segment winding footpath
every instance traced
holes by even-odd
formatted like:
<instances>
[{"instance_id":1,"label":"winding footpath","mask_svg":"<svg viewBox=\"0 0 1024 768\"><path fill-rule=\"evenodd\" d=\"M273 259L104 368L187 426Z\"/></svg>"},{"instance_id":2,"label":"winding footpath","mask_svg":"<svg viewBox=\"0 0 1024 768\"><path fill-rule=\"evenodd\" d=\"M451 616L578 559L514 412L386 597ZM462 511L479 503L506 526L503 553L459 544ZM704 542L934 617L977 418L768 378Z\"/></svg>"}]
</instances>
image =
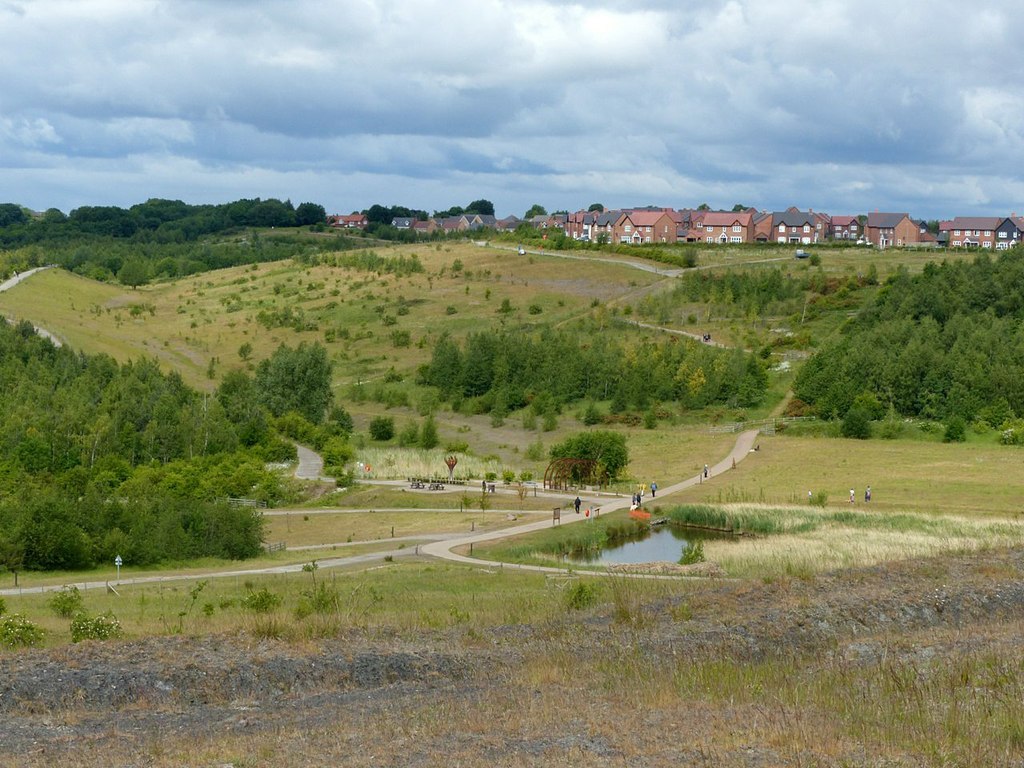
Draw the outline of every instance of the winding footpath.
<instances>
[{"instance_id":1,"label":"winding footpath","mask_svg":"<svg viewBox=\"0 0 1024 768\"><path fill-rule=\"evenodd\" d=\"M0 284L0 292L6 291L12 288L29 277L41 271L53 268L52 266L42 266L21 273L17 273L13 276ZM57 347L62 347L62 342L54 334L47 330L38 326L33 325L35 332L40 336L50 340L53 345Z\"/></svg>"},{"instance_id":2,"label":"winding footpath","mask_svg":"<svg viewBox=\"0 0 1024 768\"><path fill-rule=\"evenodd\" d=\"M513 568L518 570L565 574L562 568L485 561L453 552L458 548L553 527L553 519L546 519L467 536L459 534L426 534L388 539L388 543L419 542L415 547L401 546L385 551L378 551L345 557L317 558L320 569L382 562L387 556L393 559L423 555L474 566ZM239 578L275 574L298 573L302 571L304 562L269 567L220 571L191 571L125 578L119 581L111 579L66 582L61 584L0 589L0 596L51 592L72 585L81 590L117 588L123 586L154 584L224 578ZM758 431L750 430L739 434L730 454L709 469L710 480L728 471L748 456L755 443ZM699 474L658 490L665 496L692 487L703 481ZM622 496L605 499L600 506L603 513L626 509L631 501ZM375 543L370 541L362 541L289 548L290 552L330 547L340 549ZM572 514L563 518L559 525L584 524L589 518ZM576 574L608 575L606 571L573 569ZM654 576L642 574L630 574L637 577L652 578L678 578L674 576ZM276 510L265 514L287 514L287 510Z\"/></svg>"},{"instance_id":3,"label":"winding footpath","mask_svg":"<svg viewBox=\"0 0 1024 768\"><path fill-rule=\"evenodd\" d=\"M452 551L458 548L549 528L555 525L553 520L547 519L499 530L428 543L420 547L420 553L447 560L474 565L499 565L504 568L554 573L565 573L563 568L504 563L499 564L470 557ZM726 457L709 469L709 480L726 472L748 456L753 449L758 433L756 429L740 433L733 448ZM667 487L659 489L664 496L692 487L702 482L703 478L699 474ZM631 502L625 498L614 498L600 505L602 514L628 508ZM578 524L593 518L573 514L562 518L559 525ZM573 569L577 573L591 573L597 575L605 575L606 571L588 571Z\"/></svg>"},{"instance_id":4,"label":"winding footpath","mask_svg":"<svg viewBox=\"0 0 1024 768\"><path fill-rule=\"evenodd\" d=\"M397 537L387 542L428 542L411 548L403 546L391 550L317 560L319 567L328 568L376 562L389 558L425 555L463 564L552 573L566 573L563 568L487 561L456 553L456 549L549 528L556 524L551 518L471 535L449 534L427 534L411 537ZM238 578L270 574L296 573L303 571L303 562L269 567L223 571L180 572L129 578L112 582L108 579L68 583L83 590L116 588L120 586L218 578ZM755 428L739 434L730 454L709 469L709 480L726 472L747 457L754 447L758 432ZM323 460L317 453L297 443L298 464L294 473L296 478L319 481L332 481L323 475ZM553 253L548 251L527 251L534 254L582 260L609 261L670 277L680 275L684 270L663 269L653 265L621 259L599 259L592 257ZM57 591L66 585L52 585L0 589L0 596ZM699 474L661 489L663 497L702 483L703 479ZM606 513L628 508L631 500L619 496L603 499L599 509ZM17 275L0 284L0 291L7 290L35 273L51 267L40 267ZM375 543L363 541L289 548L294 551L357 546ZM571 513L560 520L559 525L579 524L594 519ZM44 329L35 329L60 347L60 341ZM607 575L606 571L573 569L575 573ZM689 336L688 332L657 328L666 332ZM288 510L276 510L265 514L287 514Z\"/></svg>"}]
</instances>

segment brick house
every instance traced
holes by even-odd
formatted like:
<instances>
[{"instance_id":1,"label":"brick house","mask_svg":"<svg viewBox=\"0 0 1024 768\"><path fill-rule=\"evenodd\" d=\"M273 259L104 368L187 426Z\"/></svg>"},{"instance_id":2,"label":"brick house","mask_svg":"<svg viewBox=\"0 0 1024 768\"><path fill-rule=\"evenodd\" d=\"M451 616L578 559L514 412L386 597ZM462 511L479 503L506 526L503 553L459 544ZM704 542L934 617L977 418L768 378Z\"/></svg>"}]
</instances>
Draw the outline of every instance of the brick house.
<instances>
[{"instance_id":1,"label":"brick house","mask_svg":"<svg viewBox=\"0 0 1024 768\"><path fill-rule=\"evenodd\" d=\"M675 243L677 239L677 224L666 210L640 209L629 211L623 211L614 228L614 242L623 243Z\"/></svg>"},{"instance_id":2,"label":"brick house","mask_svg":"<svg viewBox=\"0 0 1024 768\"><path fill-rule=\"evenodd\" d=\"M332 215L327 217L327 221L329 226L340 228L353 228L364 229L370 224L367 218L364 214L358 213L346 215Z\"/></svg>"},{"instance_id":3,"label":"brick house","mask_svg":"<svg viewBox=\"0 0 1024 768\"><path fill-rule=\"evenodd\" d=\"M1015 246L1024 240L1024 220L1018 219L1014 216L1010 216L1001 220L995 231L996 235L996 242L995 246L996 250L1007 250Z\"/></svg>"},{"instance_id":4,"label":"brick house","mask_svg":"<svg viewBox=\"0 0 1024 768\"><path fill-rule=\"evenodd\" d=\"M921 226L905 213L889 213L873 212L868 215L866 227L867 241L882 249L895 246L903 246L921 241Z\"/></svg>"},{"instance_id":5,"label":"brick house","mask_svg":"<svg viewBox=\"0 0 1024 768\"><path fill-rule=\"evenodd\" d=\"M948 246L955 248L968 248L977 247L991 249L996 246L997 238L996 231L1005 220L998 217L955 217L948 223L949 229Z\"/></svg>"},{"instance_id":6,"label":"brick house","mask_svg":"<svg viewBox=\"0 0 1024 768\"><path fill-rule=\"evenodd\" d=\"M754 242L753 212L748 210L740 212L728 212L706 211L698 215L695 222L696 228L701 231L705 243L723 244L728 243L736 244Z\"/></svg>"},{"instance_id":7,"label":"brick house","mask_svg":"<svg viewBox=\"0 0 1024 768\"><path fill-rule=\"evenodd\" d=\"M862 238L864 234L860 221L856 216L840 215L831 217L830 237L834 240L851 240L856 241Z\"/></svg>"},{"instance_id":8,"label":"brick house","mask_svg":"<svg viewBox=\"0 0 1024 768\"><path fill-rule=\"evenodd\" d=\"M770 240L779 243L802 244L806 245L818 242L825 239L826 233L825 225L821 218L815 215L813 211L802 212L795 208L791 208L784 212L777 212L772 214L771 234Z\"/></svg>"}]
</instances>

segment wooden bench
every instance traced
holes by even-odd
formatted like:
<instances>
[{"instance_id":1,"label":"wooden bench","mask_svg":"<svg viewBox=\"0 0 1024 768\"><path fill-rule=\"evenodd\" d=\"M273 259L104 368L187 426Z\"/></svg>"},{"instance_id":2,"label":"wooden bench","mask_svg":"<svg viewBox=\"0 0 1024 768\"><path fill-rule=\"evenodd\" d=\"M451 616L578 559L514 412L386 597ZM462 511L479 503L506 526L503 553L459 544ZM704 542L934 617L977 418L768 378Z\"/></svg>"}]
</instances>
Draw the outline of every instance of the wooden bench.
<instances>
[{"instance_id":1,"label":"wooden bench","mask_svg":"<svg viewBox=\"0 0 1024 768\"><path fill-rule=\"evenodd\" d=\"M443 484L438 482L431 482L429 485L429 490L438 490L443 491L445 488Z\"/></svg>"}]
</instances>

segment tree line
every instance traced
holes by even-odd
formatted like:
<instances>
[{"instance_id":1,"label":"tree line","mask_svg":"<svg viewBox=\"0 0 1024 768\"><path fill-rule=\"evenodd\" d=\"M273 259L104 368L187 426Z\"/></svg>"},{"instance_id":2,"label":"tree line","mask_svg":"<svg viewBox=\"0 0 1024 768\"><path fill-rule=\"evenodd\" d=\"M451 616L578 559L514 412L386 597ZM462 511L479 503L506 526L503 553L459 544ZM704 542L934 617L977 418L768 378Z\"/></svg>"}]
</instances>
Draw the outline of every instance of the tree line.
<instances>
[{"instance_id":1,"label":"tree line","mask_svg":"<svg viewBox=\"0 0 1024 768\"><path fill-rule=\"evenodd\" d=\"M206 556L238 558L256 555L262 544L262 522L248 509L225 504L227 497L248 497L274 504L289 493L280 476L266 468L267 462L294 459L294 445L282 435L300 437L330 448L337 464L351 456L346 441L352 422L331 403L329 362L321 345L283 346L257 367L252 377L242 371L227 375L214 395L205 395L187 387L177 373L165 373L149 358L120 365L109 356L79 354L39 337L28 322L15 325L0 321L0 383L6 396L0 402L0 567L38 569L86 568L120 554L128 563L141 564Z\"/></svg>"},{"instance_id":2,"label":"tree line","mask_svg":"<svg viewBox=\"0 0 1024 768\"><path fill-rule=\"evenodd\" d=\"M1024 416L1024 251L1014 248L995 258L984 252L971 261L950 261L927 264L921 274L913 276L903 268L887 280L872 303L847 324L838 338L813 356L799 373L794 384L794 394L824 416L843 417L855 405L869 404L874 416L891 408L898 415L944 420L955 417L969 422L981 418L997 428L1003 419Z\"/></svg>"},{"instance_id":3,"label":"tree line","mask_svg":"<svg viewBox=\"0 0 1024 768\"><path fill-rule=\"evenodd\" d=\"M533 333L503 330L488 330L469 334L462 344L446 334L435 343L430 362L419 369L419 382L437 388L442 398L458 409L469 400L474 411L506 413L522 407L541 397L557 405L583 400L611 400L612 410L645 409L659 402L677 402L684 408L698 408L715 403L749 406L761 402L767 385L767 375L761 360L741 350L725 350L674 338L658 342L647 340L624 341L622 336L586 329L579 332L546 329Z\"/></svg>"}]
</instances>

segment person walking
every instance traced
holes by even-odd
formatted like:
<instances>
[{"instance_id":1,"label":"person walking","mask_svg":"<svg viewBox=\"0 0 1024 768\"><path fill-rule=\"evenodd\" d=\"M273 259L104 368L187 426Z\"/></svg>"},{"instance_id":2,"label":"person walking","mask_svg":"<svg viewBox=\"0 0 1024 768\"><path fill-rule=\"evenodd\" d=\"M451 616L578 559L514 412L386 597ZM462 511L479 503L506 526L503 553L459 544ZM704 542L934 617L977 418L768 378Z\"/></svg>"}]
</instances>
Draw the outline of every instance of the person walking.
<instances>
[{"instance_id":1,"label":"person walking","mask_svg":"<svg viewBox=\"0 0 1024 768\"><path fill-rule=\"evenodd\" d=\"M870 486L867 486L865 492L865 502L868 503L871 501L871 490Z\"/></svg>"},{"instance_id":2,"label":"person walking","mask_svg":"<svg viewBox=\"0 0 1024 768\"><path fill-rule=\"evenodd\" d=\"M709 475L709 469L707 464L705 464L703 470L703 476L706 480L707 479Z\"/></svg>"},{"instance_id":3,"label":"person walking","mask_svg":"<svg viewBox=\"0 0 1024 768\"><path fill-rule=\"evenodd\" d=\"M650 487L651 489L651 493L652 499L656 497L657 486L657 482L652 482Z\"/></svg>"},{"instance_id":4,"label":"person walking","mask_svg":"<svg viewBox=\"0 0 1024 768\"><path fill-rule=\"evenodd\" d=\"M850 490L850 503L853 504L855 503L855 491L852 487Z\"/></svg>"},{"instance_id":5,"label":"person walking","mask_svg":"<svg viewBox=\"0 0 1024 768\"><path fill-rule=\"evenodd\" d=\"M581 506L581 500L579 496L577 496L574 501L574 506L576 514L579 514Z\"/></svg>"}]
</instances>

